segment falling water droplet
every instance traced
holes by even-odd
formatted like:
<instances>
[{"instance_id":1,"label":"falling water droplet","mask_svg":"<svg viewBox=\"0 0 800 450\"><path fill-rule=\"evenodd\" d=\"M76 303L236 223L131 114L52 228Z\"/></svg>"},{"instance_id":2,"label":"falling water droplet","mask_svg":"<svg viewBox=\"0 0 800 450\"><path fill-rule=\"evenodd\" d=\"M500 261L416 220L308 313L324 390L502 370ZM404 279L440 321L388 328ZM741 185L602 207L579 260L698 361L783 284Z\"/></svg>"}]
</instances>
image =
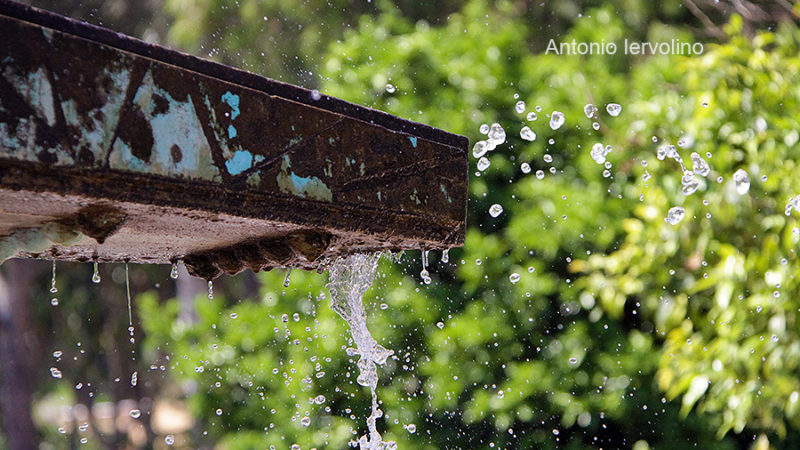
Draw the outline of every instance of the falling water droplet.
<instances>
[{"instance_id":1,"label":"falling water droplet","mask_svg":"<svg viewBox=\"0 0 800 450\"><path fill-rule=\"evenodd\" d=\"M585 105L584 110L586 117L591 119L594 115L596 111L596 107L592 104L590 103Z\"/></svg>"},{"instance_id":2,"label":"falling water droplet","mask_svg":"<svg viewBox=\"0 0 800 450\"><path fill-rule=\"evenodd\" d=\"M302 426L307 427L310 425L311 421L310 417L308 416L304 416L300 421Z\"/></svg>"},{"instance_id":3,"label":"falling water droplet","mask_svg":"<svg viewBox=\"0 0 800 450\"><path fill-rule=\"evenodd\" d=\"M611 146L605 147L601 143L597 143L593 145L590 155L591 154L593 160L598 164L602 164L606 162L606 158L607 154L611 151Z\"/></svg>"},{"instance_id":4,"label":"falling water droplet","mask_svg":"<svg viewBox=\"0 0 800 450\"><path fill-rule=\"evenodd\" d=\"M621 105L620 105L616 103L611 103L606 106L606 109L608 113L608 114L614 117L616 117L620 114L622 109Z\"/></svg>"},{"instance_id":5,"label":"falling water droplet","mask_svg":"<svg viewBox=\"0 0 800 450\"><path fill-rule=\"evenodd\" d=\"M503 207L499 204L493 204L489 209L489 214L493 217L498 217L503 211Z\"/></svg>"},{"instance_id":6,"label":"falling water droplet","mask_svg":"<svg viewBox=\"0 0 800 450\"><path fill-rule=\"evenodd\" d=\"M535 141L536 137L536 135L528 126L524 126L521 130L520 133L520 137L525 140L528 141Z\"/></svg>"},{"instance_id":7,"label":"falling water droplet","mask_svg":"<svg viewBox=\"0 0 800 450\"><path fill-rule=\"evenodd\" d=\"M524 101L518 101L515 105L515 111L519 114L525 113L526 105Z\"/></svg>"},{"instance_id":8,"label":"falling water droplet","mask_svg":"<svg viewBox=\"0 0 800 450\"><path fill-rule=\"evenodd\" d=\"M141 411L138 409L132 409L129 414L132 418L137 419L141 416Z\"/></svg>"},{"instance_id":9,"label":"falling water droplet","mask_svg":"<svg viewBox=\"0 0 800 450\"><path fill-rule=\"evenodd\" d=\"M385 87L386 92L392 94L390 93L394 93L396 89L395 86L390 83L387 83Z\"/></svg>"},{"instance_id":10,"label":"falling water droplet","mask_svg":"<svg viewBox=\"0 0 800 450\"><path fill-rule=\"evenodd\" d=\"M683 220L685 214L685 210L681 207L677 206L670 209L666 218L665 219L666 222L672 225L676 225Z\"/></svg>"},{"instance_id":11,"label":"falling water droplet","mask_svg":"<svg viewBox=\"0 0 800 450\"><path fill-rule=\"evenodd\" d=\"M747 172L742 169L739 169L734 173L733 178L735 185L736 190L739 195L744 195L749 191L750 187L750 181Z\"/></svg>"},{"instance_id":12,"label":"falling water droplet","mask_svg":"<svg viewBox=\"0 0 800 450\"><path fill-rule=\"evenodd\" d=\"M550 121L549 126L550 124L551 129L556 130L562 126L565 122L565 118L564 114L558 111L553 111L551 114Z\"/></svg>"},{"instance_id":13,"label":"falling water droplet","mask_svg":"<svg viewBox=\"0 0 800 450\"><path fill-rule=\"evenodd\" d=\"M55 297L51 298L50 304L53 306L58 306L59 304L59 299Z\"/></svg>"},{"instance_id":14,"label":"falling water droplet","mask_svg":"<svg viewBox=\"0 0 800 450\"><path fill-rule=\"evenodd\" d=\"M59 369L55 367L51 367L50 370L51 376L54 378L58 379L62 378L62 374L60 370Z\"/></svg>"},{"instance_id":15,"label":"falling water droplet","mask_svg":"<svg viewBox=\"0 0 800 450\"><path fill-rule=\"evenodd\" d=\"M98 263L94 261L93 268L93 272L92 281L95 283L100 283L101 279L99 272Z\"/></svg>"},{"instance_id":16,"label":"falling water droplet","mask_svg":"<svg viewBox=\"0 0 800 450\"><path fill-rule=\"evenodd\" d=\"M477 163L477 169L482 172L486 170L491 164L491 162L485 157L481 157Z\"/></svg>"},{"instance_id":17,"label":"falling water droplet","mask_svg":"<svg viewBox=\"0 0 800 450\"><path fill-rule=\"evenodd\" d=\"M488 124L481 124L479 129L480 133L485 135L489 133L490 128Z\"/></svg>"},{"instance_id":18,"label":"falling water droplet","mask_svg":"<svg viewBox=\"0 0 800 450\"><path fill-rule=\"evenodd\" d=\"M509 280L512 284L516 284L521 278L519 274L517 273L513 273L509 275Z\"/></svg>"},{"instance_id":19,"label":"falling water droplet","mask_svg":"<svg viewBox=\"0 0 800 450\"><path fill-rule=\"evenodd\" d=\"M535 174L536 178L541 180L542 179L545 177L545 172L542 170L537 170Z\"/></svg>"},{"instance_id":20,"label":"falling water droplet","mask_svg":"<svg viewBox=\"0 0 800 450\"><path fill-rule=\"evenodd\" d=\"M285 287L289 287L291 282L291 275L292 269L290 268L288 268L283 282L283 286Z\"/></svg>"},{"instance_id":21,"label":"falling water droplet","mask_svg":"<svg viewBox=\"0 0 800 450\"><path fill-rule=\"evenodd\" d=\"M414 434L416 431L416 425L414 424L409 424L404 427L410 434Z\"/></svg>"},{"instance_id":22,"label":"falling water droplet","mask_svg":"<svg viewBox=\"0 0 800 450\"><path fill-rule=\"evenodd\" d=\"M127 261L125 264L125 277L126 286L127 302L129 321L129 327L132 327L132 316L131 303L130 284L129 269Z\"/></svg>"},{"instance_id":23,"label":"falling water droplet","mask_svg":"<svg viewBox=\"0 0 800 450\"><path fill-rule=\"evenodd\" d=\"M527 114L526 119L528 121L536 121L538 117L536 113L532 111Z\"/></svg>"},{"instance_id":24,"label":"falling water droplet","mask_svg":"<svg viewBox=\"0 0 800 450\"><path fill-rule=\"evenodd\" d=\"M474 144L472 153L474 158L479 158L485 155L488 150L487 142L485 141L479 141Z\"/></svg>"},{"instance_id":25,"label":"falling water droplet","mask_svg":"<svg viewBox=\"0 0 800 450\"><path fill-rule=\"evenodd\" d=\"M445 249L442 254L441 261L443 263L448 263L449 261L449 249Z\"/></svg>"},{"instance_id":26,"label":"falling water droplet","mask_svg":"<svg viewBox=\"0 0 800 450\"><path fill-rule=\"evenodd\" d=\"M520 167L521 167L521 171L526 174L530 173L531 169L531 166L527 163L522 163Z\"/></svg>"},{"instance_id":27,"label":"falling water droplet","mask_svg":"<svg viewBox=\"0 0 800 450\"><path fill-rule=\"evenodd\" d=\"M207 284L208 288L208 297L209 299L213 299L213 283L210 279Z\"/></svg>"},{"instance_id":28,"label":"falling water droplet","mask_svg":"<svg viewBox=\"0 0 800 450\"><path fill-rule=\"evenodd\" d=\"M494 122L491 126L487 136L488 137L488 141L496 146L504 143L506 139L506 133L500 124Z\"/></svg>"},{"instance_id":29,"label":"falling water droplet","mask_svg":"<svg viewBox=\"0 0 800 450\"><path fill-rule=\"evenodd\" d=\"M130 382L131 386L135 387L138 383L138 371L134 371L131 376L131 380Z\"/></svg>"},{"instance_id":30,"label":"falling water droplet","mask_svg":"<svg viewBox=\"0 0 800 450\"><path fill-rule=\"evenodd\" d=\"M173 279L177 279L178 277L178 265L177 263L173 263L171 268L170 277Z\"/></svg>"},{"instance_id":31,"label":"falling water droplet","mask_svg":"<svg viewBox=\"0 0 800 450\"><path fill-rule=\"evenodd\" d=\"M169 434L165 436L164 440L166 445L173 445L175 440L174 436L170 434Z\"/></svg>"},{"instance_id":32,"label":"falling water droplet","mask_svg":"<svg viewBox=\"0 0 800 450\"><path fill-rule=\"evenodd\" d=\"M321 96L320 92L317 90L315 89L311 91L311 98L313 101L317 101L320 100Z\"/></svg>"},{"instance_id":33,"label":"falling water droplet","mask_svg":"<svg viewBox=\"0 0 800 450\"><path fill-rule=\"evenodd\" d=\"M696 152L694 152L690 155L693 164L693 168L694 172L704 177L706 177L710 172L710 167L706 161Z\"/></svg>"},{"instance_id":34,"label":"falling water droplet","mask_svg":"<svg viewBox=\"0 0 800 450\"><path fill-rule=\"evenodd\" d=\"M58 291L57 287L56 286L56 262L55 258L52 262L52 275L50 292L53 293L57 293Z\"/></svg>"}]
</instances>

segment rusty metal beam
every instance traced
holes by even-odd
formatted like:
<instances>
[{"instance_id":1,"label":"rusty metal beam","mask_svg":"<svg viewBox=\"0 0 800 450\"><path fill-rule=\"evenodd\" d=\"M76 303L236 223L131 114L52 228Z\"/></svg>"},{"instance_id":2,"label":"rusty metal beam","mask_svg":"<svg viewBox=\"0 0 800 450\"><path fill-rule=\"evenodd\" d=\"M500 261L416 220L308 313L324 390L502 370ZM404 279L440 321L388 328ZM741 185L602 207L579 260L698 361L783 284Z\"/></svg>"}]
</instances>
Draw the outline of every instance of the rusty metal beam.
<instances>
[{"instance_id":1,"label":"rusty metal beam","mask_svg":"<svg viewBox=\"0 0 800 450\"><path fill-rule=\"evenodd\" d=\"M165 263L183 259L192 273L210 279L220 274L277 267L318 268L337 255L360 251L450 247L463 245L467 196L467 138L168 49L18 3L0 0L0 214L0 260L13 256L79 260Z\"/></svg>"}]
</instances>

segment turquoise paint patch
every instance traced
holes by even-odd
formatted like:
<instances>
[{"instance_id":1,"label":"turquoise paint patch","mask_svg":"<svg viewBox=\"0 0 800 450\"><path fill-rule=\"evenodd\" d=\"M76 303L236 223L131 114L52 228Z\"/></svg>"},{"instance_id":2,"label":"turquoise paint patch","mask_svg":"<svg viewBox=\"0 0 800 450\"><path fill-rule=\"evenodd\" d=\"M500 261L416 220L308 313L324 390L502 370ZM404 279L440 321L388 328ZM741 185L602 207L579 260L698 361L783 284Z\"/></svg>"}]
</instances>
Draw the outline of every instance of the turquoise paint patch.
<instances>
[{"instance_id":1,"label":"turquoise paint patch","mask_svg":"<svg viewBox=\"0 0 800 450\"><path fill-rule=\"evenodd\" d=\"M222 100L230 106L232 110L231 116L231 120L233 120L240 114L239 103L239 96L232 93L229 91L222 95Z\"/></svg>"},{"instance_id":2,"label":"turquoise paint patch","mask_svg":"<svg viewBox=\"0 0 800 450\"><path fill-rule=\"evenodd\" d=\"M229 125L228 128L228 133L229 139L232 139L236 137L237 136L237 132L236 128L232 125Z\"/></svg>"},{"instance_id":3,"label":"turquoise paint patch","mask_svg":"<svg viewBox=\"0 0 800 450\"><path fill-rule=\"evenodd\" d=\"M228 171L231 175L237 175L250 168L252 164L253 158L252 154L248 151L236 151L233 157L227 161L225 164Z\"/></svg>"},{"instance_id":4,"label":"turquoise paint patch","mask_svg":"<svg viewBox=\"0 0 800 450\"><path fill-rule=\"evenodd\" d=\"M413 147L416 148L417 146L417 137L409 137L409 139L411 142Z\"/></svg>"}]
</instances>

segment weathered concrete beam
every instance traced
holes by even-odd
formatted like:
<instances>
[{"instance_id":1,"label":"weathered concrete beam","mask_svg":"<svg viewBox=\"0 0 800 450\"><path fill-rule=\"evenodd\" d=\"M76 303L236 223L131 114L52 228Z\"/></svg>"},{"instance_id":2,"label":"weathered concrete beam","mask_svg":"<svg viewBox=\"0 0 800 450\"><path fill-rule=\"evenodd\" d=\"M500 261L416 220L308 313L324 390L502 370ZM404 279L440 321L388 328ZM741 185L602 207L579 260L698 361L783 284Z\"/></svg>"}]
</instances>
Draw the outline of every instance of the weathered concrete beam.
<instances>
[{"instance_id":1,"label":"weathered concrete beam","mask_svg":"<svg viewBox=\"0 0 800 450\"><path fill-rule=\"evenodd\" d=\"M195 274L207 278L248 268L297 267L312 269L339 254L383 249L446 248L463 244L467 195L467 139L300 88L170 50L21 4L0 0L0 259L17 256L83 260L165 263L182 259Z\"/></svg>"}]
</instances>

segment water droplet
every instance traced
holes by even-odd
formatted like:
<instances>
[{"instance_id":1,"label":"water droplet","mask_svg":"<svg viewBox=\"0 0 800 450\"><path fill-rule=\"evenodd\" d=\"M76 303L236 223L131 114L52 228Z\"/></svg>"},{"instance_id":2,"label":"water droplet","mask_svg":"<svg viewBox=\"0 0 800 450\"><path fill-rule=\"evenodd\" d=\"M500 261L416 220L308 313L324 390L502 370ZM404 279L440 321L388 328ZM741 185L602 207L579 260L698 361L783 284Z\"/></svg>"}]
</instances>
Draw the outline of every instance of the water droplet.
<instances>
[{"instance_id":1,"label":"water droplet","mask_svg":"<svg viewBox=\"0 0 800 450\"><path fill-rule=\"evenodd\" d=\"M210 279L207 284L208 290L208 297L209 299L213 299L213 283Z\"/></svg>"},{"instance_id":2,"label":"water droplet","mask_svg":"<svg viewBox=\"0 0 800 450\"><path fill-rule=\"evenodd\" d=\"M485 141L479 141L474 144L472 152L474 158L479 158L485 155L488 150L487 142Z\"/></svg>"},{"instance_id":3,"label":"water droplet","mask_svg":"<svg viewBox=\"0 0 800 450\"><path fill-rule=\"evenodd\" d=\"M62 378L62 373L59 369L55 367L51 367L50 370L51 375L53 378L60 379Z\"/></svg>"},{"instance_id":4,"label":"water droplet","mask_svg":"<svg viewBox=\"0 0 800 450\"><path fill-rule=\"evenodd\" d=\"M323 395L319 395L315 397L314 402L319 405L324 404L326 400L326 397Z\"/></svg>"},{"instance_id":5,"label":"water droplet","mask_svg":"<svg viewBox=\"0 0 800 450\"><path fill-rule=\"evenodd\" d=\"M310 425L311 421L310 417L308 416L304 416L300 421L302 426L307 427Z\"/></svg>"},{"instance_id":6,"label":"water droplet","mask_svg":"<svg viewBox=\"0 0 800 450\"><path fill-rule=\"evenodd\" d=\"M175 440L174 436L170 434L169 434L165 436L164 441L166 445L173 445Z\"/></svg>"},{"instance_id":7,"label":"water droplet","mask_svg":"<svg viewBox=\"0 0 800 450\"><path fill-rule=\"evenodd\" d=\"M545 177L545 172L542 170L537 170L535 174L536 178L541 180L542 179Z\"/></svg>"},{"instance_id":8,"label":"water droplet","mask_svg":"<svg viewBox=\"0 0 800 450\"><path fill-rule=\"evenodd\" d=\"M134 371L131 376L131 379L130 384L135 387L138 383L138 371Z\"/></svg>"},{"instance_id":9,"label":"water droplet","mask_svg":"<svg viewBox=\"0 0 800 450\"><path fill-rule=\"evenodd\" d=\"M525 140L528 141L533 141L536 139L536 135L528 126L524 126L521 130L520 133L520 137Z\"/></svg>"},{"instance_id":10,"label":"water droplet","mask_svg":"<svg viewBox=\"0 0 800 450\"><path fill-rule=\"evenodd\" d=\"M595 130L599 130L600 126L599 122L593 122L592 127Z\"/></svg>"},{"instance_id":11,"label":"water droplet","mask_svg":"<svg viewBox=\"0 0 800 450\"><path fill-rule=\"evenodd\" d=\"M735 185L736 190L739 195L744 195L749 191L750 187L750 181L747 172L742 169L739 169L734 173L733 178Z\"/></svg>"},{"instance_id":12,"label":"water droplet","mask_svg":"<svg viewBox=\"0 0 800 450\"><path fill-rule=\"evenodd\" d=\"M491 126L487 136L489 141L496 146L504 143L506 139L506 133L500 124L494 122Z\"/></svg>"},{"instance_id":13,"label":"water droplet","mask_svg":"<svg viewBox=\"0 0 800 450\"><path fill-rule=\"evenodd\" d=\"M424 269L420 272L420 276L424 284L429 285L431 284L432 280L429 273L428 269Z\"/></svg>"},{"instance_id":14,"label":"water droplet","mask_svg":"<svg viewBox=\"0 0 800 450\"><path fill-rule=\"evenodd\" d=\"M761 176L761 180L762 182L766 182L768 178L766 174L765 174Z\"/></svg>"},{"instance_id":15,"label":"water droplet","mask_svg":"<svg viewBox=\"0 0 800 450\"><path fill-rule=\"evenodd\" d=\"M543 156L543 160L547 163L551 163L553 160L552 156L549 154L544 154Z\"/></svg>"},{"instance_id":16,"label":"water droplet","mask_svg":"<svg viewBox=\"0 0 800 450\"><path fill-rule=\"evenodd\" d=\"M317 101L321 99L321 95L319 91L315 89L311 91L311 98L313 101Z\"/></svg>"},{"instance_id":17,"label":"water droplet","mask_svg":"<svg viewBox=\"0 0 800 450\"><path fill-rule=\"evenodd\" d=\"M132 418L137 419L141 416L141 411L138 409L132 409L129 413L129 414Z\"/></svg>"},{"instance_id":18,"label":"water droplet","mask_svg":"<svg viewBox=\"0 0 800 450\"><path fill-rule=\"evenodd\" d=\"M518 101L515 105L515 111L519 114L525 113L526 105L524 101Z\"/></svg>"},{"instance_id":19,"label":"water droplet","mask_svg":"<svg viewBox=\"0 0 800 450\"><path fill-rule=\"evenodd\" d=\"M709 103L707 102L702 102L702 106L705 108L708 108L709 107Z\"/></svg>"},{"instance_id":20,"label":"water droplet","mask_svg":"<svg viewBox=\"0 0 800 450\"><path fill-rule=\"evenodd\" d=\"M569 358L569 363L572 364L576 364L578 361L578 359L573 357L574 358Z\"/></svg>"},{"instance_id":21,"label":"water droplet","mask_svg":"<svg viewBox=\"0 0 800 450\"><path fill-rule=\"evenodd\" d=\"M601 143L597 143L593 145L590 155L591 154L593 160L598 164L603 164L606 162L606 158L607 154L611 151L611 146L605 147Z\"/></svg>"},{"instance_id":22,"label":"water droplet","mask_svg":"<svg viewBox=\"0 0 800 450\"><path fill-rule=\"evenodd\" d=\"M532 111L527 114L526 119L528 121L536 121L538 117L536 113Z\"/></svg>"},{"instance_id":23,"label":"water droplet","mask_svg":"<svg viewBox=\"0 0 800 450\"><path fill-rule=\"evenodd\" d=\"M92 281L95 283L100 283L101 279L100 275L99 274L98 263L94 261L93 268L93 272Z\"/></svg>"},{"instance_id":24,"label":"water droplet","mask_svg":"<svg viewBox=\"0 0 800 450\"><path fill-rule=\"evenodd\" d=\"M482 172L486 170L491 164L491 162L485 157L481 157L477 163L477 169Z\"/></svg>"},{"instance_id":25,"label":"water droplet","mask_svg":"<svg viewBox=\"0 0 800 450\"><path fill-rule=\"evenodd\" d=\"M614 117L616 117L620 114L622 109L621 105L620 105L616 103L611 103L606 106L606 109L608 113L608 114Z\"/></svg>"},{"instance_id":26,"label":"water droplet","mask_svg":"<svg viewBox=\"0 0 800 450\"><path fill-rule=\"evenodd\" d=\"M221 416L223 412L222 409L216 409L216 411L215 412L217 416Z\"/></svg>"},{"instance_id":27,"label":"water droplet","mask_svg":"<svg viewBox=\"0 0 800 450\"><path fill-rule=\"evenodd\" d=\"M517 273L513 273L509 275L509 280L512 284L516 284L521 278L519 274Z\"/></svg>"},{"instance_id":28,"label":"water droplet","mask_svg":"<svg viewBox=\"0 0 800 450\"><path fill-rule=\"evenodd\" d=\"M493 204L489 209L489 214L493 217L498 217L503 211L503 207L499 204Z\"/></svg>"},{"instance_id":29,"label":"water droplet","mask_svg":"<svg viewBox=\"0 0 800 450\"><path fill-rule=\"evenodd\" d=\"M677 206L670 209L666 218L665 219L666 222L672 225L676 225L683 220L685 214L685 210L681 207Z\"/></svg>"},{"instance_id":30,"label":"water droplet","mask_svg":"<svg viewBox=\"0 0 800 450\"><path fill-rule=\"evenodd\" d=\"M59 304L59 299L55 297L51 298L50 304L53 306L58 306Z\"/></svg>"},{"instance_id":31,"label":"water droplet","mask_svg":"<svg viewBox=\"0 0 800 450\"><path fill-rule=\"evenodd\" d=\"M60 358L63 354L63 352L59 350L55 351L54 351L52 355L56 358Z\"/></svg>"},{"instance_id":32,"label":"water droplet","mask_svg":"<svg viewBox=\"0 0 800 450\"><path fill-rule=\"evenodd\" d=\"M693 168L694 172L704 177L710 173L710 167L706 161L696 152L691 153L691 160L693 164Z\"/></svg>"},{"instance_id":33,"label":"water droplet","mask_svg":"<svg viewBox=\"0 0 800 450\"><path fill-rule=\"evenodd\" d=\"M281 317L281 321L285 323L287 323L289 321L289 317L288 314L283 314Z\"/></svg>"},{"instance_id":34,"label":"water droplet","mask_svg":"<svg viewBox=\"0 0 800 450\"><path fill-rule=\"evenodd\" d=\"M565 117L563 113L558 111L553 111L551 114L550 121L549 126L550 124L551 129L556 130L562 126L565 122Z\"/></svg>"},{"instance_id":35,"label":"water droplet","mask_svg":"<svg viewBox=\"0 0 800 450\"><path fill-rule=\"evenodd\" d=\"M585 105L584 110L586 117L591 119L594 115L596 111L596 107L592 104L590 103Z\"/></svg>"},{"instance_id":36,"label":"water droplet","mask_svg":"<svg viewBox=\"0 0 800 450\"><path fill-rule=\"evenodd\" d=\"M527 163L522 163L520 167L521 167L521 171L526 174L527 174L531 172L531 166Z\"/></svg>"},{"instance_id":37,"label":"water droplet","mask_svg":"<svg viewBox=\"0 0 800 450\"><path fill-rule=\"evenodd\" d=\"M490 129L490 128L488 124L482 124L479 129L480 133L485 135L486 133L487 135Z\"/></svg>"},{"instance_id":38,"label":"water droplet","mask_svg":"<svg viewBox=\"0 0 800 450\"><path fill-rule=\"evenodd\" d=\"M443 329L444 327L444 323L440 321L435 325L440 329Z\"/></svg>"},{"instance_id":39,"label":"water droplet","mask_svg":"<svg viewBox=\"0 0 800 450\"><path fill-rule=\"evenodd\" d=\"M387 83L385 87L386 92L392 94L390 93L394 93L396 89L395 86L390 83Z\"/></svg>"},{"instance_id":40,"label":"water droplet","mask_svg":"<svg viewBox=\"0 0 800 450\"><path fill-rule=\"evenodd\" d=\"M177 263L173 263L171 268L170 277L173 279L177 279L178 277L178 265Z\"/></svg>"},{"instance_id":41,"label":"water droplet","mask_svg":"<svg viewBox=\"0 0 800 450\"><path fill-rule=\"evenodd\" d=\"M413 434L416 432L416 428L415 424L408 424L403 427L411 434Z\"/></svg>"},{"instance_id":42,"label":"water droplet","mask_svg":"<svg viewBox=\"0 0 800 450\"><path fill-rule=\"evenodd\" d=\"M448 263L449 261L449 249L445 249L442 254L441 261L443 263Z\"/></svg>"}]
</instances>

